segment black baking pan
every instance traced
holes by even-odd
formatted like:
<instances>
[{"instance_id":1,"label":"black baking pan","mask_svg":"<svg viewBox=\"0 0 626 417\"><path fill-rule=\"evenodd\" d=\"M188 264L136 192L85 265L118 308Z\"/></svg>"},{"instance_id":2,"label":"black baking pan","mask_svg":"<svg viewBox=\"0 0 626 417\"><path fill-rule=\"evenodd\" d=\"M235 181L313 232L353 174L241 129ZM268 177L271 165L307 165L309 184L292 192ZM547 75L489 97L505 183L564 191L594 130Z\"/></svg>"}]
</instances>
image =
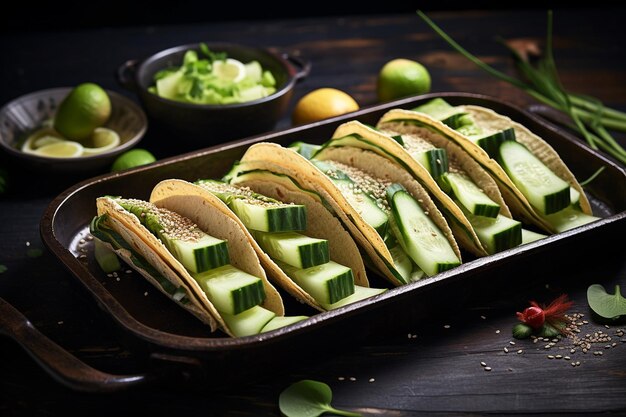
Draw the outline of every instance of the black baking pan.
<instances>
[{"instance_id":1,"label":"black baking pan","mask_svg":"<svg viewBox=\"0 0 626 417\"><path fill-rule=\"evenodd\" d=\"M44 338L26 323L15 324L22 316L13 313L14 326L29 336L28 343L13 335L24 346L58 379L73 388L96 391L114 390L182 375L211 386L222 386L263 375L270 369L277 370L321 353L348 348L367 338L382 338L394 331L402 330L452 305L460 305L475 292L498 294L499 289L519 285L520 271L528 277L540 270L556 270L573 262L596 262L608 253L623 250L608 243L622 238L626 230L626 172L576 139L522 110L497 99L475 94L441 93L409 98L371 107L343 116L304 126L254 137L163 160L155 164L120 173L105 175L79 183L59 195L50 203L41 220L40 229L44 243L93 297L102 310L116 322L123 333L152 358L159 360L142 375L111 375L100 373L65 357L60 359L36 343ZM465 256L465 262L459 267L336 310L317 314L283 295L288 313L313 315L309 319L269 333L241 338L230 338L219 332L211 333L205 325L181 309L138 276L130 274L119 281L103 273L96 264L87 236L89 222L95 214L95 199L103 194L147 199L154 185L163 179L178 178L192 181L201 178L220 178L251 144L263 141L276 142L285 145L297 140L320 143L328 139L339 124L354 119L373 125L388 110L394 108L411 108L434 97L443 97L452 104L474 104L488 107L521 123L550 143L578 178L585 179L603 165L606 169L586 189L594 211L602 220L494 255L478 259ZM386 285L374 273L370 271L370 279L374 285ZM50 349L61 354L63 350L55 345Z\"/></svg>"}]
</instances>

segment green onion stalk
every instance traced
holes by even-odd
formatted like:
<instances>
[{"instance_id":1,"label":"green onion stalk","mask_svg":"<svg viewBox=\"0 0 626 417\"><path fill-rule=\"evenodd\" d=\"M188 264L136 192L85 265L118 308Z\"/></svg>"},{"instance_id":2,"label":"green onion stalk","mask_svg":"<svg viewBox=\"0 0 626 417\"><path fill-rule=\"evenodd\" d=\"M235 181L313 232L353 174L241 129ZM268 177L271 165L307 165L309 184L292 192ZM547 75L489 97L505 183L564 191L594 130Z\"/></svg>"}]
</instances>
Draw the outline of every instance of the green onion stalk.
<instances>
[{"instance_id":1,"label":"green onion stalk","mask_svg":"<svg viewBox=\"0 0 626 417\"><path fill-rule=\"evenodd\" d=\"M537 100L568 115L573 122L568 126L581 134L591 148L596 150L600 149L626 166L626 151L615 139L608 130L626 132L626 113L621 111L604 106L601 101L593 97L567 92L560 81L553 54L552 41L553 18L552 11L548 11L546 49L543 58L539 59L534 66L515 49L500 40L513 54L517 67L526 80L522 80L510 76L498 70L487 64L461 46L421 11L417 10L417 14L421 18L456 51L488 73L499 79L519 88Z\"/></svg>"}]
</instances>

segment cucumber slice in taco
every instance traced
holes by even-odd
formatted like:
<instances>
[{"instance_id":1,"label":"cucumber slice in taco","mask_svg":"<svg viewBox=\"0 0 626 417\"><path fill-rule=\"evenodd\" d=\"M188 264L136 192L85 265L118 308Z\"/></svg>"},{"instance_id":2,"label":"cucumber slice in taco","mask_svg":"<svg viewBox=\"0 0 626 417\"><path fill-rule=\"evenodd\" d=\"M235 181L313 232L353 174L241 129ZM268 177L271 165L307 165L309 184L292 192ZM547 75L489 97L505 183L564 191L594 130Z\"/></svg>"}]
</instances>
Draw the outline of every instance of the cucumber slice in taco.
<instances>
[{"instance_id":1,"label":"cucumber slice in taco","mask_svg":"<svg viewBox=\"0 0 626 417\"><path fill-rule=\"evenodd\" d=\"M335 228L341 225L315 201L296 197L284 202L254 191L247 187L233 185L214 180L199 180L194 184L180 180L166 180L156 185L149 199L157 205L175 206L180 209L191 201L198 201L213 205L224 215L237 224L271 279L297 299L321 311L327 310L329 305L337 303L344 298L350 296L354 299L355 287L369 287L362 261L354 244L345 231ZM277 215L291 216L299 221L282 220L281 231L271 232L254 230L246 224L265 229L268 224L280 223L266 220ZM278 184L271 185L284 197L293 192ZM325 280L316 279L319 274L313 274L315 268L326 271ZM192 212L190 216L201 225L204 219ZM284 231L286 225L300 231ZM315 236L309 235L309 230L319 230ZM328 264L342 266L333 269ZM295 277L306 277L305 282ZM305 230L300 229L305 224Z\"/></svg>"},{"instance_id":2,"label":"cucumber slice in taco","mask_svg":"<svg viewBox=\"0 0 626 417\"><path fill-rule=\"evenodd\" d=\"M420 273L405 265L396 265L395 262L406 261L406 257L392 256L391 249L400 245L388 227L390 210L386 199L385 188L395 182L400 183L408 189L411 197L419 201L419 209L427 213L436 227L431 231L452 248L455 257L450 263L460 264L460 253L445 220L424 189L407 174L376 154L356 149L321 149L311 162L293 150L269 143L262 143L251 146L242 158L242 164L255 165L273 173L289 177L298 183L300 187L319 196L323 203L343 224L363 251L372 266L396 286L410 282L411 276L420 277ZM427 274L431 275L441 270L436 260L430 265L423 265L428 270Z\"/></svg>"},{"instance_id":3,"label":"cucumber slice in taco","mask_svg":"<svg viewBox=\"0 0 626 417\"><path fill-rule=\"evenodd\" d=\"M373 152L389 160L408 172L428 191L444 215L456 239L462 247L477 256L483 256L493 253L489 231L479 231L482 225L466 215L464 211L468 211L478 217L495 217L499 215L511 218L511 214L502 197L495 182L463 149L442 136L430 131L422 132L416 130L413 126L400 123L392 123L381 125L381 129L373 129L354 120L338 127L331 140L323 146L328 147L351 147L363 149ZM445 163L448 167L448 172L441 173L436 181L433 172L424 161L423 154L433 151L446 154ZM512 221L510 231L511 239L507 240L511 248L521 243L521 234ZM434 163L443 162L442 158L437 158ZM509 247L499 247L503 250Z\"/></svg>"},{"instance_id":4,"label":"cucumber slice in taco","mask_svg":"<svg viewBox=\"0 0 626 417\"><path fill-rule=\"evenodd\" d=\"M282 300L275 288L268 282L263 269L240 226L211 206L198 200L188 199L182 204L178 201L162 201L159 206L141 200L105 197L97 198L98 215L92 223L92 234L105 242L120 256L157 288L210 326L212 331L219 328L232 337L245 336L258 333L273 317L285 315Z\"/></svg>"},{"instance_id":5,"label":"cucumber slice in taco","mask_svg":"<svg viewBox=\"0 0 626 417\"><path fill-rule=\"evenodd\" d=\"M554 230L547 221L541 217L531 205L528 200L515 185L500 165L494 160L481 148L465 136L454 130L440 121L434 119L428 115L415 111L399 109L394 109L383 115L378 124L378 128L393 127L394 131L405 129L423 135L433 134L437 136L441 136L459 147L477 163L486 172L492 177L500 191L501 195L514 218L522 220L524 223L533 224L544 230L552 232Z\"/></svg>"},{"instance_id":6,"label":"cucumber slice in taco","mask_svg":"<svg viewBox=\"0 0 626 417\"><path fill-rule=\"evenodd\" d=\"M436 99L435 107L459 114L463 114L466 121L473 126L471 132L462 132L471 142L482 148L503 167L506 174L521 192L540 218L548 225L551 232L563 231L598 219L593 214L588 200L580 185L565 163L551 146L524 126L487 108L471 105L451 106L442 99ZM566 215L554 215L563 210L579 212L569 225L564 220ZM428 112L433 108L426 105L415 110ZM437 118L437 112L433 115Z\"/></svg>"}]
</instances>

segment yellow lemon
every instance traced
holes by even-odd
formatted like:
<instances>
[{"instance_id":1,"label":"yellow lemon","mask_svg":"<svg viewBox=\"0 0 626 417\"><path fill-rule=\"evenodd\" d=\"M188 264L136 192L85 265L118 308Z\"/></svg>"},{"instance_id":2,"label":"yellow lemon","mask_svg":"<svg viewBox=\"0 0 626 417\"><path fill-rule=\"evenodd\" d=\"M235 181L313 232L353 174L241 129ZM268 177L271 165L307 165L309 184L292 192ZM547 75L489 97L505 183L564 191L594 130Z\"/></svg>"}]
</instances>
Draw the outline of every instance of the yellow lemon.
<instances>
[{"instance_id":1,"label":"yellow lemon","mask_svg":"<svg viewBox=\"0 0 626 417\"><path fill-rule=\"evenodd\" d=\"M404 59L394 59L385 64L379 72L377 83L377 92L379 101L389 101L408 96L429 93L431 86L431 78L427 69L421 64L415 61Z\"/></svg>"},{"instance_id":2,"label":"yellow lemon","mask_svg":"<svg viewBox=\"0 0 626 417\"><path fill-rule=\"evenodd\" d=\"M112 166L111 171L119 171L147 164L157 161L153 154L146 150L141 148L137 148L125 152L116 158Z\"/></svg>"},{"instance_id":3,"label":"yellow lemon","mask_svg":"<svg viewBox=\"0 0 626 417\"><path fill-rule=\"evenodd\" d=\"M105 124L110 116L111 112L111 104L110 99L106 91L99 86L93 83L84 83L75 87L61 103L56 113L54 123L54 129L67 138L80 141L89 137L93 133L94 129Z\"/></svg>"},{"instance_id":4,"label":"yellow lemon","mask_svg":"<svg viewBox=\"0 0 626 417\"><path fill-rule=\"evenodd\" d=\"M359 109L358 103L348 94L340 90L332 88L320 88L309 93L299 100L294 109L292 116L292 120L293 124L305 124L355 111Z\"/></svg>"}]
</instances>

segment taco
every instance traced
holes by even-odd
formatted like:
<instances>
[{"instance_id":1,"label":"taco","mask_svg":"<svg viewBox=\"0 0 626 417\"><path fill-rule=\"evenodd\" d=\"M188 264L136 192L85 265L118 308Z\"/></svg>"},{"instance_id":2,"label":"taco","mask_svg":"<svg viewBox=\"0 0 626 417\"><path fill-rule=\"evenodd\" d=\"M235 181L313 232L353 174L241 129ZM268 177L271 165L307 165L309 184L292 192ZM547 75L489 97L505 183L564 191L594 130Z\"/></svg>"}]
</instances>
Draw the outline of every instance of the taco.
<instances>
[{"instance_id":1,"label":"taco","mask_svg":"<svg viewBox=\"0 0 626 417\"><path fill-rule=\"evenodd\" d=\"M333 309L382 292L384 289L370 289L362 260L354 242L338 221L319 203L303 194L292 191L283 185L272 182L257 175L253 179L248 174L248 181L257 190L262 189L265 193L259 194L246 187L233 185L210 179L190 183L182 180L164 180L153 189L150 199L157 206L165 205L183 211L190 201L206 201L239 226L272 281L297 299L321 311ZM190 214L195 221L202 222L200 215L194 216ZM276 195L280 200L269 197L265 194Z\"/></svg>"},{"instance_id":2,"label":"taco","mask_svg":"<svg viewBox=\"0 0 626 417\"><path fill-rule=\"evenodd\" d=\"M382 127L391 124L423 132L434 132L445 136L465 150L496 181L504 198L514 215L526 223L533 224L550 233L560 232L598 219L592 215L588 201L582 189L569 169L550 145L521 125L488 109L476 106L451 106L441 99L436 99L413 110L393 110L385 114L378 124Z\"/></svg>"},{"instance_id":3,"label":"taco","mask_svg":"<svg viewBox=\"0 0 626 417\"><path fill-rule=\"evenodd\" d=\"M268 281L256 254L239 224L216 208L208 199L187 198L182 205L176 200L163 199L158 206L142 200L105 197L99 197L97 201L97 215L91 223L91 232L159 290L215 330L220 329L231 336L247 336L302 320L305 316L285 317L282 299L277 291Z\"/></svg>"},{"instance_id":4,"label":"taco","mask_svg":"<svg viewBox=\"0 0 626 417\"><path fill-rule=\"evenodd\" d=\"M324 148L337 147L353 147L371 151L391 161L411 174L429 193L444 215L457 240L462 247L477 256L483 256L516 246L521 243L521 224L511 218L511 214L492 178L462 149L442 136L432 132L428 135L420 135L401 124L387 124L381 129L369 127L357 121L352 121L340 125L336 130L331 140L324 144Z\"/></svg>"},{"instance_id":5,"label":"taco","mask_svg":"<svg viewBox=\"0 0 626 417\"><path fill-rule=\"evenodd\" d=\"M457 244L445 220L424 189L409 175L385 159L371 152L352 148L323 150L317 154L315 160L309 161L293 150L269 143L260 143L250 147L242 158L241 163L231 175L234 182L241 171L257 168L290 178L302 189L315 195L339 219L360 247L367 262L396 286L455 267L461 263L461 255Z\"/></svg>"}]
</instances>

